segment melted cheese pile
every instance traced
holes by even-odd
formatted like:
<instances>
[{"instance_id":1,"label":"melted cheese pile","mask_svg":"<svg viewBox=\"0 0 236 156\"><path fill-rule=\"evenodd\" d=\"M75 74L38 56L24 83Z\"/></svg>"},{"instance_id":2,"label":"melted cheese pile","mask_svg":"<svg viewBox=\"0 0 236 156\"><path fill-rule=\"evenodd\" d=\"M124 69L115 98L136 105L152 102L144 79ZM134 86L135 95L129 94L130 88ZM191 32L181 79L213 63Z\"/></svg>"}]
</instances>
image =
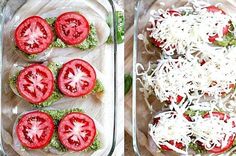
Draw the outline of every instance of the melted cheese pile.
<instances>
[{"instance_id":1,"label":"melted cheese pile","mask_svg":"<svg viewBox=\"0 0 236 156\"><path fill-rule=\"evenodd\" d=\"M218 117L214 116L211 113L208 118L204 118L197 114L191 119L194 121L189 121L185 118L181 112L168 111L160 113L153 118L155 119L159 119L157 123L153 125L153 123L149 124L149 129L150 129L149 133L153 140L160 149L164 145L173 150L179 153L184 154L188 154L188 147L191 142L197 143L201 142L207 150L211 150L215 147L219 147L223 148L227 146L228 140L233 139L236 133L236 127L232 125L235 121L235 118L228 118L226 115L223 120ZM176 143L181 143L185 148L186 146L185 150L175 147ZM170 144L171 139L175 144Z\"/></svg>"},{"instance_id":2,"label":"melted cheese pile","mask_svg":"<svg viewBox=\"0 0 236 156\"><path fill-rule=\"evenodd\" d=\"M233 121L232 119L228 119L226 115L224 118L226 118L224 120L220 120L219 117L216 117L212 115L211 114L209 118L203 118L200 116L196 116L194 117L195 121L192 125L192 130L193 136L195 136L194 142L200 141L205 147L208 150L210 150L214 148L214 147L218 147L222 148L226 147L227 144L229 139L231 139L235 136L236 130L236 128L232 126ZM226 121L227 119L227 123Z\"/></svg>"},{"instance_id":3,"label":"melted cheese pile","mask_svg":"<svg viewBox=\"0 0 236 156\"><path fill-rule=\"evenodd\" d=\"M184 145L188 145L191 141L190 134L192 133L191 130L191 123L181 114L177 114L173 111L169 111L167 112L163 112L154 117L157 118L155 119L160 118L157 124L149 124L149 129L150 129L149 133L158 147L160 148L160 145L164 145L171 149L172 149L178 152L179 153L185 154L188 152L177 148L175 146L176 143L181 143ZM174 140L174 145L170 144L171 143L167 142L171 140Z\"/></svg>"},{"instance_id":4,"label":"melted cheese pile","mask_svg":"<svg viewBox=\"0 0 236 156\"><path fill-rule=\"evenodd\" d=\"M222 40L223 36L223 28L229 25L230 17L219 12L212 13L207 11L207 9L202 9L193 14L182 16L176 16L172 15L167 11L161 15L165 18L161 18L158 12L153 11L151 16L150 21L153 27L148 29L151 33L149 36L164 44L161 45L164 54L169 55L174 55L175 53L180 54L186 54L186 56L200 50L201 45L208 46L206 43L209 43L209 36L214 36L218 34L217 40ZM159 16L155 15L158 14Z\"/></svg>"},{"instance_id":5,"label":"melted cheese pile","mask_svg":"<svg viewBox=\"0 0 236 156\"><path fill-rule=\"evenodd\" d=\"M198 58L193 59L190 61L183 58L173 59L168 59L158 60L157 67L151 68L147 71L141 74L142 78L143 92L148 92L153 91L158 98L162 102L168 100L171 96L175 101L178 95L186 97L190 100L199 99L205 95L211 96L217 98L222 95L226 94L232 91L232 86L236 81L236 69L235 71L236 63L236 58L231 55L235 53L236 49L235 48L225 53L217 53L218 55L213 56L205 64L201 65Z\"/></svg>"}]
</instances>

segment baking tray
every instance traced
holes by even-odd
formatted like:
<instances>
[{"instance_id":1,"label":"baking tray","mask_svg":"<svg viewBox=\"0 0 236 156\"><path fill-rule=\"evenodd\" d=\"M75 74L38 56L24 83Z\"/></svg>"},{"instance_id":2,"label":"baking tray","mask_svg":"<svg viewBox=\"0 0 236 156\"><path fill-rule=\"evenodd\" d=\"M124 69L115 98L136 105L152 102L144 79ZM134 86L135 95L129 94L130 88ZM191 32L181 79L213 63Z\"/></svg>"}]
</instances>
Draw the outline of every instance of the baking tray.
<instances>
[{"instance_id":1,"label":"baking tray","mask_svg":"<svg viewBox=\"0 0 236 156\"><path fill-rule=\"evenodd\" d=\"M112 36L113 44L107 44L101 45L90 51L86 55L86 52L83 52L77 56L82 57L93 65L103 76L105 82L109 82L109 85L104 84L105 90L104 96L100 100L96 99L92 99L93 103L86 103L86 99L70 100L66 102L70 105L62 106L66 103L60 101L49 107L43 108L46 109L82 108L84 112L97 121L94 121L100 125L96 127L101 135L102 148L94 153L86 153L83 155L92 155L97 156L102 155L112 155L116 142L116 105L117 101L116 71L117 65L116 56L117 52L116 29L115 13L115 8L112 0L74 0L68 1L64 0L65 4L73 8L76 3L84 4L94 10L99 16L105 20L110 13L112 17L112 25L110 29ZM8 77L14 63L23 61L13 51L11 47L13 43L11 37L11 31L8 29L12 29L13 23L22 21L22 18L33 15L40 15L59 8L63 8L66 7L59 4L64 1L54 0L39 1L27 0L9 0L7 1L1 1L0 8L1 6L0 19L0 34L1 38L0 43L1 76L2 80L0 85L1 91L1 106L0 104L1 115L0 122L2 126L0 136L1 134L0 147L1 155L17 156L18 155L24 155L28 154L17 151L13 147L12 133L13 125L18 115L25 111L35 110L36 109L28 106L10 90L8 83ZM69 153L68 155L78 155L78 153ZM101 59L97 58L103 56Z\"/></svg>"},{"instance_id":2,"label":"baking tray","mask_svg":"<svg viewBox=\"0 0 236 156\"><path fill-rule=\"evenodd\" d=\"M133 75L132 92L132 126L133 146L134 152L136 156L141 156L142 151L140 151L140 147L143 146L153 155L158 156L165 156L169 155L174 156L178 154L171 152L156 152L156 150L150 147L148 132L148 126L153 116L157 112L161 110L161 105L158 105L159 101L156 101L151 110L147 105L142 94L139 89L141 85L137 79L139 77L137 74L137 63L141 63L147 70L150 61L155 60L159 57L158 53L161 52L156 49L150 49L151 54L147 54L145 49L144 42L139 39L140 38L139 34L144 34L144 30L147 25L150 15L150 11L154 9L160 9L166 10L167 8L183 6L181 5L186 4L187 0L168 0L170 1L162 0L154 0L152 5L150 7L150 2L143 0L137 0L135 7L134 25L133 52L133 56L132 71ZM224 11L229 12L235 17L236 1L234 0L208 0L212 4L222 3L222 7ZM236 150L235 149L224 155L236 155ZM152 104L154 101L152 98L149 102Z\"/></svg>"}]
</instances>

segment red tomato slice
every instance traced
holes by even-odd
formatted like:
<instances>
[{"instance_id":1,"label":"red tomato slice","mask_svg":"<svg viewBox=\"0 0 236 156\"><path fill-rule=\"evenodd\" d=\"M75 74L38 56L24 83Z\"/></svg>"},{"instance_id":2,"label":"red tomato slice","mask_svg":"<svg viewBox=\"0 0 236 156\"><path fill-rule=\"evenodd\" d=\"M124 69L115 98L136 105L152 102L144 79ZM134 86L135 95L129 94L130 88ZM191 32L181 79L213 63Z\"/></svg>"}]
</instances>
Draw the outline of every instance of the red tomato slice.
<instances>
[{"instance_id":1,"label":"red tomato slice","mask_svg":"<svg viewBox=\"0 0 236 156\"><path fill-rule=\"evenodd\" d=\"M160 145L161 149L167 151L174 151L165 145ZM176 142L175 147L179 149L182 149L184 146L182 143ZM168 141L169 144L174 145L174 141L172 140Z\"/></svg>"},{"instance_id":2,"label":"red tomato slice","mask_svg":"<svg viewBox=\"0 0 236 156\"><path fill-rule=\"evenodd\" d=\"M80 43L86 39L89 33L90 29L89 24L86 18L80 14L76 12L67 12L65 13L64 13L58 17L55 23L55 29L58 36L62 41L69 45L75 45Z\"/></svg>"},{"instance_id":3,"label":"red tomato slice","mask_svg":"<svg viewBox=\"0 0 236 156\"><path fill-rule=\"evenodd\" d=\"M38 64L33 64L27 67L26 67L22 70L17 78L17 82L16 86L19 93L25 100L33 104L38 104L48 99L51 95L53 91L54 87L54 78L52 73L46 66Z\"/></svg>"},{"instance_id":4,"label":"red tomato slice","mask_svg":"<svg viewBox=\"0 0 236 156\"><path fill-rule=\"evenodd\" d=\"M176 103L178 104L182 101L183 97L179 95L176 97ZM165 101L168 103L166 104L171 104L171 101L174 100L172 97L167 98L170 100Z\"/></svg>"},{"instance_id":5,"label":"red tomato slice","mask_svg":"<svg viewBox=\"0 0 236 156\"><path fill-rule=\"evenodd\" d=\"M53 135L54 129L54 123L52 117L46 113L38 111L34 111L36 112L31 112L23 115L19 121L16 127L16 130L17 136L22 145L27 148L34 149L39 149L44 147L48 145L50 142Z\"/></svg>"},{"instance_id":6,"label":"red tomato slice","mask_svg":"<svg viewBox=\"0 0 236 156\"><path fill-rule=\"evenodd\" d=\"M58 80L58 85L61 92L67 96L72 97L78 97L83 96L91 92L95 86L96 82L96 73L93 67L87 62L83 60L79 59L74 59L64 64L59 73Z\"/></svg>"},{"instance_id":7,"label":"red tomato slice","mask_svg":"<svg viewBox=\"0 0 236 156\"><path fill-rule=\"evenodd\" d=\"M176 142L175 145L176 148L180 149L184 148L184 145L180 142ZM174 151L165 145L160 145L161 149L167 151ZM158 123L160 119L160 117L158 118L154 118L153 120L153 124L158 124ZM182 115L189 121L192 121L189 115L185 114ZM172 145L174 145L174 140L171 140L167 142L170 143Z\"/></svg>"},{"instance_id":8,"label":"red tomato slice","mask_svg":"<svg viewBox=\"0 0 236 156\"><path fill-rule=\"evenodd\" d=\"M76 112L74 112L67 115L61 120L59 124L58 129L59 138L61 142L64 146L70 150L75 151L81 151L85 149L90 146L93 142L96 135L96 129L94 121L88 116L84 114Z\"/></svg>"},{"instance_id":9,"label":"red tomato slice","mask_svg":"<svg viewBox=\"0 0 236 156\"><path fill-rule=\"evenodd\" d=\"M53 40L53 33L51 28L47 22L45 20L38 16L31 16L23 21L16 29L15 32L15 42L17 47L22 51L28 54L35 54L43 52L43 51L49 47Z\"/></svg>"},{"instance_id":10,"label":"red tomato slice","mask_svg":"<svg viewBox=\"0 0 236 156\"><path fill-rule=\"evenodd\" d=\"M208 152L215 153L222 153L226 151L231 148L234 142L235 138L235 136L231 136L228 140L228 144L224 147L215 147L211 150ZM229 118L230 120L230 118L227 114L226 116L226 120L225 118L225 114L221 112L212 112L212 115L215 117L219 117L220 120L225 120L226 123ZM211 117L209 113L208 113L204 115L203 118L209 118ZM235 123L232 123L232 127L235 127Z\"/></svg>"},{"instance_id":11,"label":"red tomato slice","mask_svg":"<svg viewBox=\"0 0 236 156\"><path fill-rule=\"evenodd\" d=\"M229 84L229 89L231 89L231 91L230 92L235 89L235 84ZM222 91L221 96L224 96L228 93L223 92Z\"/></svg>"},{"instance_id":12,"label":"red tomato slice","mask_svg":"<svg viewBox=\"0 0 236 156\"><path fill-rule=\"evenodd\" d=\"M220 13L225 15L226 13L222 10L219 8L215 6L209 6L205 8L208 10L206 11L214 13L218 12L222 12ZM216 41L216 40L219 36L220 35L216 34L213 36L209 36L208 40L212 43ZM227 25L223 28L222 32L223 30L223 35L226 35L229 31L229 25Z\"/></svg>"},{"instance_id":13,"label":"red tomato slice","mask_svg":"<svg viewBox=\"0 0 236 156\"><path fill-rule=\"evenodd\" d=\"M159 41L154 38L151 37L150 40L150 42L154 44L155 46L160 48L160 46L164 43L160 41ZM181 16L180 12L173 10L168 10L167 12L172 16ZM164 18L163 15L160 15L161 18ZM156 23L158 22L157 20ZM151 27L153 27L152 25Z\"/></svg>"},{"instance_id":14,"label":"red tomato slice","mask_svg":"<svg viewBox=\"0 0 236 156\"><path fill-rule=\"evenodd\" d=\"M211 6L206 7L207 11L210 12L214 13L219 12L223 13L221 14L226 14L224 11L217 7L213 5Z\"/></svg>"}]
</instances>

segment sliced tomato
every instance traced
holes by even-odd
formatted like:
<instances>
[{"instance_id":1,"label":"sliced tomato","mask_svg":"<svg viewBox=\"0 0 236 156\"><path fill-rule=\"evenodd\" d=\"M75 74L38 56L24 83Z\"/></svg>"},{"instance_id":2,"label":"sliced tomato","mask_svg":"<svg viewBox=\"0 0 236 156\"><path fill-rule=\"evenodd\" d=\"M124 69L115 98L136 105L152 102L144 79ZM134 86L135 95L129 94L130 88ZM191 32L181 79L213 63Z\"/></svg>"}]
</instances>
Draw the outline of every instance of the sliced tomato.
<instances>
[{"instance_id":1,"label":"sliced tomato","mask_svg":"<svg viewBox=\"0 0 236 156\"><path fill-rule=\"evenodd\" d=\"M225 15L225 12L219 8L215 6L209 6L205 8L208 10L206 11L214 13L219 12L220 12L220 13ZM210 41L208 42L214 43L219 36L220 35L216 34L213 36L209 36L208 40ZM226 35L229 31L229 25L227 25L221 29L223 29L222 32L223 30L223 35Z\"/></svg>"},{"instance_id":2,"label":"sliced tomato","mask_svg":"<svg viewBox=\"0 0 236 156\"><path fill-rule=\"evenodd\" d=\"M235 84L231 83L233 84L229 84L229 89L230 89L229 93L233 90L235 89ZM210 86L211 87L215 86L217 84L216 80L215 82L214 80ZM220 94L222 97L226 95L228 93L224 92L221 92ZM205 93L205 95L210 95L207 93Z\"/></svg>"},{"instance_id":3,"label":"sliced tomato","mask_svg":"<svg viewBox=\"0 0 236 156\"><path fill-rule=\"evenodd\" d=\"M229 94L231 91L235 89L235 84L229 84L229 88L230 90ZM224 96L228 93L223 92L222 91L221 96Z\"/></svg>"},{"instance_id":4,"label":"sliced tomato","mask_svg":"<svg viewBox=\"0 0 236 156\"><path fill-rule=\"evenodd\" d=\"M154 44L155 46L160 48L160 47L163 43L164 42L159 41L152 37L150 38L150 42ZM167 12L172 16L181 16L181 13L177 11L173 10L168 10ZM160 18L164 18L164 16L162 15L160 15ZM155 22L157 25L158 21L158 20L156 20ZM153 25L150 26L153 27Z\"/></svg>"},{"instance_id":5,"label":"sliced tomato","mask_svg":"<svg viewBox=\"0 0 236 156\"><path fill-rule=\"evenodd\" d=\"M93 67L87 62L83 60L79 59L74 59L64 64L59 73L58 78L58 85L61 92L65 95L71 97L78 97L83 96L91 92L95 86L96 82L96 73Z\"/></svg>"},{"instance_id":6,"label":"sliced tomato","mask_svg":"<svg viewBox=\"0 0 236 156\"><path fill-rule=\"evenodd\" d=\"M17 78L17 82L16 86L19 93L25 100L33 104L38 104L48 99L52 94L54 87L54 78L52 73L46 66L39 64L33 64L29 66L24 68L20 73Z\"/></svg>"},{"instance_id":7,"label":"sliced tomato","mask_svg":"<svg viewBox=\"0 0 236 156\"><path fill-rule=\"evenodd\" d=\"M34 111L36 112L31 112L23 115L20 119L16 127L16 133L19 140L24 147L31 149L39 149L44 147L47 146L50 142L53 135L54 129L54 123L52 117L46 113L38 111Z\"/></svg>"},{"instance_id":8,"label":"sliced tomato","mask_svg":"<svg viewBox=\"0 0 236 156\"><path fill-rule=\"evenodd\" d=\"M201 62L199 62L202 67L206 62L203 58L202 60L199 61Z\"/></svg>"},{"instance_id":9,"label":"sliced tomato","mask_svg":"<svg viewBox=\"0 0 236 156\"><path fill-rule=\"evenodd\" d=\"M180 149L184 148L184 145L180 142L176 142L175 144L174 140L169 140L168 143L172 145L175 145L176 148ZM167 151L172 151L172 149L171 149L165 145L160 145L161 149ZM153 119L153 124L156 124L154 125L158 124L158 123L160 119L160 117L156 118ZM190 116L186 114L183 114L183 115L188 121L192 121Z\"/></svg>"},{"instance_id":10,"label":"sliced tomato","mask_svg":"<svg viewBox=\"0 0 236 156\"><path fill-rule=\"evenodd\" d=\"M22 51L28 54L35 54L43 52L43 51L49 47L53 40L53 33L51 28L47 22L45 20L38 16L31 16L23 21L16 29L15 32L15 42L17 47Z\"/></svg>"},{"instance_id":11,"label":"sliced tomato","mask_svg":"<svg viewBox=\"0 0 236 156\"><path fill-rule=\"evenodd\" d=\"M55 29L58 36L62 41L69 45L75 45L80 43L84 41L87 37L89 33L90 29L89 24L86 18L77 12L67 12L65 13L64 13L58 17L55 23Z\"/></svg>"},{"instance_id":12,"label":"sliced tomato","mask_svg":"<svg viewBox=\"0 0 236 156\"><path fill-rule=\"evenodd\" d=\"M214 13L219 12L223 13L221 14L226 14L224 11L217 7L213 5L211 6L206 7L207 11L210 12Z\"/></svg>"},{"instance_id":13,"label":"sliced tomato","mask_svg":"<svg viewBox=\"0 0 236 156\"><path fill-rule=\"evenodd\" d=\"M214 153L222 153L226 151L231 148L233 144L235 139L235 135L231 135L233 136L229 137L227 145L223 147L221 146L217 146L210 150L209 151L209 152ZM226 123L230 118L231 117L221 112L212 112L212 114L214 117L218 117L220 120L224 120ZM204 115L203 118L209 118L212 116L208 113ZM232 123L232 127L235 127L235 123Z\"/></svg>"},{"instance_id":14,"label":"sliced tomato","mask_svg":"<svg viewBox=\"0 0 236 156\"><path fill-rule=\"evenodd\" d=\"M64 146L70 150L75 151L81 151L85 149L90 146L93 142L96 135L96 129L94 121L87 115L78 112L74 112L67 115L61 120L59 124L58 129L59 138L61 142Z\"/></svg>"},{"instance_id":15,"label":"sliced tomato","mask_svg":"<svg viewBox=\"0 0 236 156\"><path fill-rule=\"evenodd\" d=\"M183 97L179 95L177 95L176 100L177 105L178 104L182 101ZM171 104L172 100L175 100L171 97L169 97L167 101L166 100L167 104Z\"/></svg>"},{"instance_id":16,"label":"sliced tomato","mask_svg":"<svg viewBox=\"0 0 236 156\"><path fill-rule=\"evenodd\" d=\"M184 145L180 142L176 142L175 145L176 148L180 149L184 148ZM172 151L172 149L171 149L165 145L160 145L161 149L167 151ZM174 141L172 140L168 141L169 144L174 145Z\"/></svg>"}]
</instances>

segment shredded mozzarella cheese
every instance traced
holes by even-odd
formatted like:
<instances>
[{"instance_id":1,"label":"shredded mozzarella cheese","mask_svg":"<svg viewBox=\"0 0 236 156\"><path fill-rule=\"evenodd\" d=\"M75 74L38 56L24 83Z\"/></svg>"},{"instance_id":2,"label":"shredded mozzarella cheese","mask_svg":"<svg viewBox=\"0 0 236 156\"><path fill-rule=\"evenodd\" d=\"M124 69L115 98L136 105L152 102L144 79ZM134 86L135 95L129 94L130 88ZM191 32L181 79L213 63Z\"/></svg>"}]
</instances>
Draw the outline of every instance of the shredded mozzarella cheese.
<instances>
[{"instance_id":1,"label":"shredded mozzarella cheese","mask_svg":"<svg viewBox=\"0 0 236 156\"><path fill-rule=\"evenodd\" d=\"M184 151L175 147L176 142L177 143L182 143L186 148L191 141L190 134L192 133L191 130L191 126L187 119L181 114L176 114L176 112L172 111L168 111L159 114L154 117L154 118L159 119L157 124L149 124L150 129L149 133L158 147L160 148L160 145L164 145L173 150L177 151L178 153L187 154L187 151ZM172 140L173 141L175 141L173 145L168 142Z\"/></svg>"},{"instance_id":2,"label":"shredded mozzarella cheese","mask_svg":"<svg viewBox=\"0 0 236 156\"><path fill-rule=\"evenodd\" d=\"M186 54L186 56L191 55L200 49L199 47L203 45L206 46L211 46L205 43L209 43L209 36L213 36L218 35L217 40L221 41L224 35L223 32L223 28L229 25L229 21L232 20L230 16L222 14L221 12L208 12L207 9L200 9L199 11L189 15L183 16L178 16L172 15L167 11L153 11L151 14L150 22L152 25L152 27L147 29L150 33L150 37L153 38L161 43L162 52L166 55L173 55L176 53L180 55L182 54ZM162 16L164 18L159 17Z\"/></svg>"},{"instance_id":3,"label":"shredded mozzarella cheese","mask_svg":"<svg viewBox=\"0 0 236 156\"><path fill-rule=\"evenodd\" d=\"M153 118L158 118L158 123L149 123L149 133L153 140L160 149L163 145L181 154L187 154L190 142L201 142L208 151L216 147L224 148L227 144L230 138L235 137L236 129L233 123L236 118L230 114L230 118L225 121L212 115L212 111L230 111L235 110L236 93L235 89L236 79L236 47L222 47L213 45L209 40L209 37L216 36L216 41L222 41L225 35L222 29L231 24L235 28L236 23L231 16L218 12L211 12L207 11L206 7L211 5L204 0L189 0L190 7L188 6L175 9L178 11L185 11L185 15L180 16L175 13L170 13L169 10L152 10L150 20L152 27L147 28L148 33L139 36L140 39L143 40L148 54L154 54L148 48L147 40L146 36L150 37L161 43L162 54L161 58L155 62L150 63L147 70L140 63L137 66L138 79L141 85L140 91L143 92L145 100L151 111L152 107L148 100L151 95L155 95L161 102L170 100L169 109L172 111L162 112ZM192 117L193 121L188 121L183 114L189 109L195 111L207 111L211 114L209 118L205 118L197 113ZM185 148L180 150L176 147L176 143L181 143ZM179 96L183 98L180 103L178 100ZM230 33L236 34L236 29ZM174 144L169 142L174 140ZM235 100L228 100L234 98Z\"/></svg>"}]
</instances>

